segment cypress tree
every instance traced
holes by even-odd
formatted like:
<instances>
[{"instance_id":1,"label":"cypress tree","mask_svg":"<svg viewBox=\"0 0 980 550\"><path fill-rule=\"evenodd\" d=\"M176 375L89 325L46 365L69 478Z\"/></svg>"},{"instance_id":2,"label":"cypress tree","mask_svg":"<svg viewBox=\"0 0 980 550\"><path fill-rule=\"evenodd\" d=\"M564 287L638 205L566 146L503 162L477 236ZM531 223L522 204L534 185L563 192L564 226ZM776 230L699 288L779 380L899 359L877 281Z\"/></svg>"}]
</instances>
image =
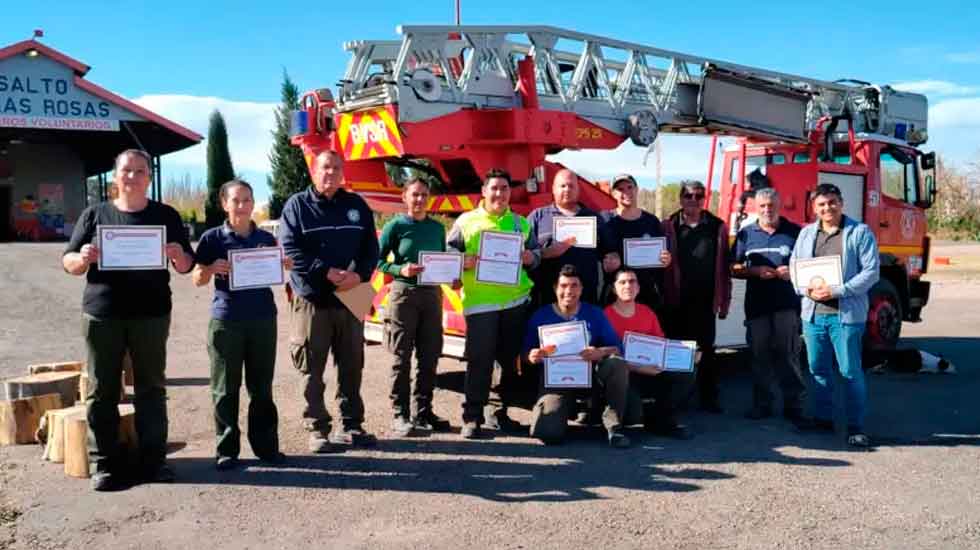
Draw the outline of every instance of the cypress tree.
<instances>
[{"instance_id":1,"label":"cypress tree","mask_svg":"<svg viewBox=\"0 0 980 550\"><path fill-rule=\"evenodd\" d=\"M290 143L289 134L292 111L299 109L299 90L284 68L281 89L281 102L275 113L276 125L273 131L273 144L269 155L271 171L268 181L271 194L269 208L270 219L278 219L287 199L293 194L309 187L312 183L308 168L301 149Z\"/></svg>"},{"instance_id":2,"label":"cypress tree","mask_svg":"<svg viewBox=\"0 0 980 550\"><path fill-rule=\"evenodd\" d=\"M229 150L227 129L223 118L219 111L215 110L210 116L207 143L207 197L205 203L205 224L208 229L222 224L226 214L221 207L219 192L221 186L226 182L236 177Z\"/></svg>"}]
</instances>

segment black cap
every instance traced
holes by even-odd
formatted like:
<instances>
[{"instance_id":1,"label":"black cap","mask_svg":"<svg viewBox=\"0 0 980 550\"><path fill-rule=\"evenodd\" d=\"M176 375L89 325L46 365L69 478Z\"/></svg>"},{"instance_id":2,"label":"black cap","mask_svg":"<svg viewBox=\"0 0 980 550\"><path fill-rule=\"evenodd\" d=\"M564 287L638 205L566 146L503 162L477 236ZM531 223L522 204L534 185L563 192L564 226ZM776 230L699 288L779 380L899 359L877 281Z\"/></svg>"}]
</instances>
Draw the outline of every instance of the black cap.
<instances>
[{"instance_id":1,"label":"black cap","mask_svg":"<svg viewBox=\"0 0 980 550\"><path fill-rule=\"evenodd\" d=\"M628 181L636 185L638 185L634 177L629 174L623 173L614 177L611 182L611 188L614 190L618 182L624 181Z\"/></svg>"}]
</instances>

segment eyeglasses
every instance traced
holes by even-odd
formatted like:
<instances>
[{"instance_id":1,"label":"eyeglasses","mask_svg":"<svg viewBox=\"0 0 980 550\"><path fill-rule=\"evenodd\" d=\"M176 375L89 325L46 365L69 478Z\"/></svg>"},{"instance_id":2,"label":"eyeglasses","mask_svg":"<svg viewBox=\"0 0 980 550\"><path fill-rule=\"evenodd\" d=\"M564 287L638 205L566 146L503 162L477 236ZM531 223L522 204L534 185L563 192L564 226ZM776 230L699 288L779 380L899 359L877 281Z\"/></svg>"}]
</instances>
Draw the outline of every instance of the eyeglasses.
<instances>
[{"instance_id":1,"label":"eyeglasses","mask_svg":"<svg viewBox=\"0 0 980 550\"><path fill-rule=\"evenodd\" d=\"M702 193L683 193L682 198L687 199L702 200L706 196Z\"/></svg>"}]
</instances>

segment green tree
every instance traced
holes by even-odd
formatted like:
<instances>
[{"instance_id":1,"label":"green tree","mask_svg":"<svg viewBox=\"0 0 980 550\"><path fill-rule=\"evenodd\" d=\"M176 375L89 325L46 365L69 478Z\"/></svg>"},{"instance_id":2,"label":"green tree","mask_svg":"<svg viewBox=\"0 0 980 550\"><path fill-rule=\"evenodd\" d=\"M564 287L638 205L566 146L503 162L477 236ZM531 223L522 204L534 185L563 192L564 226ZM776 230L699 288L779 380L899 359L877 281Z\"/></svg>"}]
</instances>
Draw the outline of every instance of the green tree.
<instances>
[{"instance_id":1,"label":"green tree","mask_svg":"<svg viewBox=\"0 0 980 550\"><path fill-rule=\"evenodd\" d=\"M310 174L301 149L291 144L289 135L292 112L299 109L299 90L284 68L281 89L281 103L275 112L276 125L273 131L273 144L269 156L271 168L271 174L268 178L267 182L271 192L269 208L269 215L271 219L279 218L283 205L291 195L312 185Z\"/></svg>"},{"instance_id":2,"label":"green tree","mask_svg":"<svg viewBox=\"0 0 980 550\"><path fill-rule=\"evenodd\" d=\"M236 177L228 145L228 138L226 126L220 111L216 110L210 115L207 142L207 197L205 203L205 224L207 228L215 227L223 223L224 213L221 207L219 193L220 187L226 182Z\"/></svg>"}]
</instances>

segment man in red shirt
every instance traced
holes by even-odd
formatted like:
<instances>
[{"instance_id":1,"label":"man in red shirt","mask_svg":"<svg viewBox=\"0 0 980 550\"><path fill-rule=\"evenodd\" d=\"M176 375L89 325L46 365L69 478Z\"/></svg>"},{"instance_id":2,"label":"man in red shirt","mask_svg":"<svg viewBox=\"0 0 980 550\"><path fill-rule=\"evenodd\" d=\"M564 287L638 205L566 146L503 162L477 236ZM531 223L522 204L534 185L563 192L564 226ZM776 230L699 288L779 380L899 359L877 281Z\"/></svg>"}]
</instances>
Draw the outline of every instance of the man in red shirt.
<instances>
[{"instance_id":1,"label":"man in red shirt","mask_svg":"<svg viewBox=\"0 0 980 550\"><path fill-rule=\"evenodd\" d=\"M659 367L630 364L630 403L628 409L627 418L637 418L641 406L644 426L647 431L657 434L678 439L691 439L692 435L686 427L677 423L674 413L674 405L670 395L674 376L683 376L672 373L664 373ZM636 332L651 336L665 337L656 314L649 307L636 301L640 293L640 287L636 273L631 268L621 268L616 274L613 280L613 292L617 300L605 308L605 314L622 341L626 331ZM649 398L654 398L653 403L649 403Z\"/></svg>"}]
</instances>

